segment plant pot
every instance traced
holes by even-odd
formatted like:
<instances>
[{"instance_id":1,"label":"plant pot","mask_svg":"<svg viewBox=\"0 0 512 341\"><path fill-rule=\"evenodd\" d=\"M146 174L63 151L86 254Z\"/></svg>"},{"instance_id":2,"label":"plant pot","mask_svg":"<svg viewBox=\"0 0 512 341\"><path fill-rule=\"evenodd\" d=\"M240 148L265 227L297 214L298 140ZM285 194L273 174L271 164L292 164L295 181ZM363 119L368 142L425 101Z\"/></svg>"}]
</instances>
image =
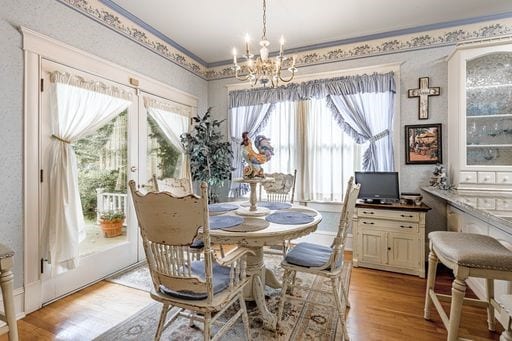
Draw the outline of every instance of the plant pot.
<instances>
[{"instance_id":1,"label":"plant pot","mask_svg":"<svg viewBox=\"0 0 512 341\"><path fill-rule=\"evenodd\" d=\"M112 221L100 220L100 226L102 230L104 233L105 238L110 238L122 235L122 229L124 221L125 220L114 220Z\"/></svg>"}]
</instances>

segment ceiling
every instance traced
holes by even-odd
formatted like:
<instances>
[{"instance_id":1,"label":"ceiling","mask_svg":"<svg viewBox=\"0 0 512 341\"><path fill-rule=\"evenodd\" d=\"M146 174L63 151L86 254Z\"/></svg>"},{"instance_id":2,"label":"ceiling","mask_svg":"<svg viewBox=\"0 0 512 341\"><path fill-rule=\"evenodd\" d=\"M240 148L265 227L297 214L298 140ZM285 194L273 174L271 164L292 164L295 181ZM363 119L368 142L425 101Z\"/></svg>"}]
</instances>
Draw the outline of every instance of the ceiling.
<instances>
[{"instance_id":1,"label":"ceiling","mask_svg":"<svg viewBox=\"0 0 512 341\"><path fill-rule=\"evenodd\" d=\"M279 48L279 36L285 35L285 49L298 49L314 45L325 46L339 44L347 40L367 40L365 36L381 34L393 35L392 31L405 30L400 33L452 26L474 22L470 19L478 18L478 21L487 18L512 16L512 0L506 0L350 0L267 0L267 37L271 43L270 48L273 52ZM102 0L100 1L128 18L158 33L168 41L172 40L177 47L199 61L210 65L230 59L233 46L242 51L246 32L253 40L253 51L262 34L262 0L197 0L193 1L171 0Z\"/></svg>"}]
</instances>

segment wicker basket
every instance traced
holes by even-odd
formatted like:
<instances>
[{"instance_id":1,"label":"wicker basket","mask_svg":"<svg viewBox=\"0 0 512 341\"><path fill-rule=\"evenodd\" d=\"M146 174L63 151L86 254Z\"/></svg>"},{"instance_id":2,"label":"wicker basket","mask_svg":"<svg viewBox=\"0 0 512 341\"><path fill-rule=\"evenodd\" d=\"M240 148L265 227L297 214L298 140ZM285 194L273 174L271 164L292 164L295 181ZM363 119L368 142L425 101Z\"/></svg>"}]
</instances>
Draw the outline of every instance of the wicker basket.
<instances>
[{"instance_id":1,"label":"wicker basket","mask_svg":"<svg viewBox=\"0 0 512 341\"><path fill-rule=\"evenodd\" d=\"M105 238L110 238L114 237L119 236L122 234L122 229L124 221L125 220L120 220L110 221L100 220L100 226L102 230L104 233Z\"/></svg>"}]
</instances>

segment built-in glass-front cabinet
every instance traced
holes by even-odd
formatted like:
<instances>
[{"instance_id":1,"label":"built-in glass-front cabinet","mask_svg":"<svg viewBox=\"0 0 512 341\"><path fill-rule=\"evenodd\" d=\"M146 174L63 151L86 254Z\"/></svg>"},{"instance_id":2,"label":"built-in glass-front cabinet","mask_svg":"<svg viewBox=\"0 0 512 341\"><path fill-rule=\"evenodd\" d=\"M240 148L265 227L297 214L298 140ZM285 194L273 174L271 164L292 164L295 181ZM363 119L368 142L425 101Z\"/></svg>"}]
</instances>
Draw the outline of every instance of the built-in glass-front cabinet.
<instances>
[{"instance_id":1,"label":"built-in glass-front cabinet","mask_svg":"<svg viewBox=\"0 0 512 341\"><path fill-rule=\"evenodd\" d=\"M512 43L506 44L467 45L460 47L450 56L448 65L449 69L448 93L449 105L449 129L448 133L449 147L449 167L453 182L458 188L479 189L493 189L512 190Z\"/></svg>"}]
</instances>

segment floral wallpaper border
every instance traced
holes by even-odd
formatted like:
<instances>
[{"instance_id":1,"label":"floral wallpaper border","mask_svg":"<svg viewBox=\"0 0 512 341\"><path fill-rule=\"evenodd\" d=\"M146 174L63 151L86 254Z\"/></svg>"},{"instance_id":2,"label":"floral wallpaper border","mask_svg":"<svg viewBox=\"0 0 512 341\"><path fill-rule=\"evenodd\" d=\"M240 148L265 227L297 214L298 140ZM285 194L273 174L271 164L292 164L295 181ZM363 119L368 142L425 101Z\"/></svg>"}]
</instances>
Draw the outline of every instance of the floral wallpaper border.
<instances>
[{"instance_id":1,"label":"floral wallpaper border","mask_svg":"<svg viewBox=\"0 0 512 341\"><path fill-rule=\"evenodd\" d=\"M297 53L297 66L302 67L386 54L451 45L470 41L497 38L507 36L512 36L512 18L434 30L362 42L336 46ZM97 0L56 0L80 12L167 59L206 80L213 80L234 77L234 72L230 65L226 65L209 68L193 59L144 29L109 8Z\"/></svg>"}]
</instances>

